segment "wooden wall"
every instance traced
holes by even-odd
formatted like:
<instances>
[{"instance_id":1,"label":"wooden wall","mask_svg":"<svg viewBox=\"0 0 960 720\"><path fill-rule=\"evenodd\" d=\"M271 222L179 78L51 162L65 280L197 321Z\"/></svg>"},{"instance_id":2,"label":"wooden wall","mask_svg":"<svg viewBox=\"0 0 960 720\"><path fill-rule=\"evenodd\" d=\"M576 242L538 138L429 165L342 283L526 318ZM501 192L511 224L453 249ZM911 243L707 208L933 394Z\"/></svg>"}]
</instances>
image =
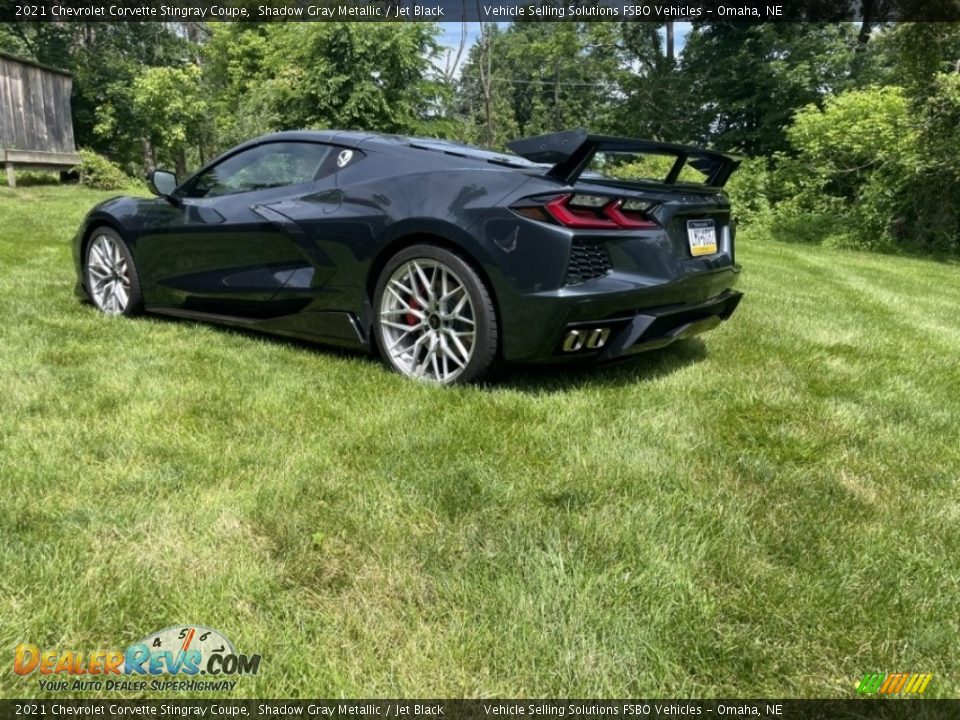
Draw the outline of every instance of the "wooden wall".
<instances>
[{"instance_id":1,"label":"wooden wall","mask_svg":"<svg viewBox=\"0 0 960 720\"><path fill-rule=\"evenodd\" d=\"M0 149L69 153L75 152L70 101L72 82L70 74L43 67L0 52Z\"/></svg>"}]
</instances>

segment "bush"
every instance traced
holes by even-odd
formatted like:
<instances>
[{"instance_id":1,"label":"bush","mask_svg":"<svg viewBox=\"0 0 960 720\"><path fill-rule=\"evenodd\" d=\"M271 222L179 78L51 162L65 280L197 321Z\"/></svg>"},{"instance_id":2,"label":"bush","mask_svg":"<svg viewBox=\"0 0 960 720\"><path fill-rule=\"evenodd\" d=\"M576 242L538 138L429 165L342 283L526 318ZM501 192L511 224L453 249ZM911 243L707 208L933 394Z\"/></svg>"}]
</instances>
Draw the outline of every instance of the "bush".
<instances>
[{"instance_id":1,"label":"bush","mask_svg":"<svg viewBox=\"0 0 960 720\"><path fill-rule=\"evenodd\" d=\"M915 241L934 253L960 253L960 154L957 150L960 146L960 73L935 75L930 91L919 103L920 171L911 187L910 193L912 216L908 216L910 223L909 230Z\"/></svg>"},{"instance_id":2,"label":"bush","mask_svg":"<svg viewBox=\"0 0 960 720\"><path fill-rule=\"evenodd\" d=\"M79 173L80 183L92 189L103 190L117 190L129 187L132 183L132 179L119 167L106 158L90 150L79 150L81 161L76 169Z\"/></svg>"},{"instance_id":3,"label":"bush","mask_svg":"<svg viewBox=\"0 0 960 720\"><path fill-rule=\"evenodd\" d=\"M903 218L911 216L910 190L919 170L918 134L904 90L897 87L875 87L845 93L828 98L823 109L810 105L797 112L786 136L796 154L778 159L777 180L784 200L776 206L774 229L784 233L784 239L814 241L836 246L888 251L904 239L898 229Z\"/></svg>"},{"instance_id":4,"label":"bush","mask_svg":"<svg viewBox=\"0 0 960 720\"><path fill-rule=\"evenodd\" d=\"M58 185L60 181L60 176L59 172L53 171L17 171L16 178L18 186Z\"/></svg>"},{"instance_id":5,"label":"bush","mask_svg":"<svg viewBox=\"0 0 960 720\"><path fill-rule=\"evenodd\" d=\"M766 158L746 158L726 183L725 192L730 200L733 213L739 222L745 224L766 221L769 217L771 205L771 176Z\"/></svg>"}]
</instances>

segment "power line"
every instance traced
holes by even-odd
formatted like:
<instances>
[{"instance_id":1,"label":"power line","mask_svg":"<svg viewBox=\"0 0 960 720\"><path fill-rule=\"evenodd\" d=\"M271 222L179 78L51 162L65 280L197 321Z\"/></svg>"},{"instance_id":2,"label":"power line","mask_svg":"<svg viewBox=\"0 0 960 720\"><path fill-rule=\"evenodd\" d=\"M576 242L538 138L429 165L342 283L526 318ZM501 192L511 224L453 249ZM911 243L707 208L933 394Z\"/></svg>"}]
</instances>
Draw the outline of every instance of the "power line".
<instances>
[{"instance_id":1,"label":"power line","mask_svg":"<svg viewBox=\"0 0 960 720\"><path fill-rule=\"evenodd\" d=\"M497 77L495 76L491 78L491 82L504 82L512 84L519 84L532 85L536 84L545 85L554 85L558 84L566 86L579 86L601 88L609 88L611 83L592 82L545 80L524 80L518 79ZM480 78L476 77L461 75L461 79L468 79L480 82Z\"/></svg>"}]
</instances>

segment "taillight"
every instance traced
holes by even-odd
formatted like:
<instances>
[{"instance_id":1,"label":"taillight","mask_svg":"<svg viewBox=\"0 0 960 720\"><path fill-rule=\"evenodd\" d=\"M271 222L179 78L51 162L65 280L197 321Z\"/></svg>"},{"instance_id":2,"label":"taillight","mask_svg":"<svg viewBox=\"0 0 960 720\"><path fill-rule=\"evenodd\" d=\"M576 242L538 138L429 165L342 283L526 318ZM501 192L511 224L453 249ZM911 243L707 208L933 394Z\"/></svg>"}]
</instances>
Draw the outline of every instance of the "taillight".
<instances>
[{"instance_id":1,"label":"taillight","mask_svg":"<svg viewBox=\"0 0 960 720\"><path fill-rule=\"evenodd\" d=\"M538 220L547 220L543 210L556 222L566 227L577 229L647 229L660 227L646 213L654 203L633 199L624 200L604 196L580 194L565 194L552 199L541 206L526 206L513 208L518 212Z\"/></svg>"}]
</instances>

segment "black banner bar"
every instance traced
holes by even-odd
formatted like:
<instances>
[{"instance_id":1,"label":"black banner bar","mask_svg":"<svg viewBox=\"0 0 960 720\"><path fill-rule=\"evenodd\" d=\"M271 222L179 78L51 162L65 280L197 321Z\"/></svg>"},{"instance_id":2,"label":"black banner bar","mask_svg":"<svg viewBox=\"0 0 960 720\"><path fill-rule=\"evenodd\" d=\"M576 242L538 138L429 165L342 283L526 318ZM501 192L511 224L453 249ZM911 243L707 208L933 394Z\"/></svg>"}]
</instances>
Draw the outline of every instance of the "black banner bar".
<instances>
[{"instance_id":1,"label":"black banner bar","mask_svg":"<svg viewBox=\"0 0 960 720\"><path fill-rule=\"evenodd\" d=\"M154 720L177 720L201 718L216 720L265 720L273 718L364 718L368 720L420 720L442 718L493 720L504 718L528 718L532 720L623 718L641 718L647 720L677 720L725 718L758 718L762 720L936 720L960 717L960 700L889 699L811 700L654 700L646 699L624 700L409 700L380 699L360 700L102 700L65 699L0 700L0 720L18 720L46 718L146 718Z\"/></svg>"},{"instance_id":2,"label":"black banner bar","mask_svg":"<svg viewBox=\"0 0 960 720\"><path fill-rule=\"evenodd\" d=\"M632 21L636 22L705 21L769 22L811 21L824 22L861 20L866 8L872 20L907 21L960 21L960 0L886 0L882 18L878 18L874 0L679 0L675 2L658 0L411 0L166 0L0 0L0 21L27 22L156 22L189 21L218 22L315 21L488 22L523 21Z\"/></svg>"}]
</instances>

